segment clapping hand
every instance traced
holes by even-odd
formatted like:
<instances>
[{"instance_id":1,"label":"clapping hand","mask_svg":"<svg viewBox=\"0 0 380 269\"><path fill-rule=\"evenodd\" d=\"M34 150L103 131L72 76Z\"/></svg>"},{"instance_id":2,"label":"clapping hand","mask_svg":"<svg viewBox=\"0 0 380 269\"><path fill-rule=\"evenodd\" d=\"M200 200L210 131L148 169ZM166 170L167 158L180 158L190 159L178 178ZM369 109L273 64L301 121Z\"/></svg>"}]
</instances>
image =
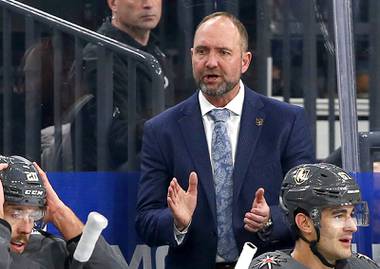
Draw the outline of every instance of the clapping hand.
<instances>
[{"instance_id":1,"label":"clapping hand","mask_svg":"<svg viewBox=\"0 0 380 269\"><path fill-rule=\"evenodd\" d=\"M167 202L170 209L173 215L174 219L174 223L177 229L181 231L185 229L189 224L191 220L196 207L197 201L197 192L198 178L196 172L191 172L189 178L189 185L187 191L183 190L179 184L176 178L173 178L168 188Z\"/></svg>"}]
</instances>

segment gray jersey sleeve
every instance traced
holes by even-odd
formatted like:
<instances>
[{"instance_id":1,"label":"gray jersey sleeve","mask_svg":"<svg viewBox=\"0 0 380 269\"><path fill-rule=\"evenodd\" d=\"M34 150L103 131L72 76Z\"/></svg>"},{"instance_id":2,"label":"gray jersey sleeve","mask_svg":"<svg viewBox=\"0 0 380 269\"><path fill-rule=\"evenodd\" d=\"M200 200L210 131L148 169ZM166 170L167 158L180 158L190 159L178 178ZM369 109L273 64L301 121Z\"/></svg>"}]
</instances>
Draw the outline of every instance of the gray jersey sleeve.
<instances>
[{"instance_id":1,"label":"gray jersey sleeve","mask_svg":"<svg viewBox=\"0 0 380 269\"><path fill-rule=\"evenodd\" d=\"M9 224L4 221L5 220L0 219L0 268L2 268L6 269L10 268L11 260L11 258L9 250L9 246L11 237L11 233Z\"/></svg>"},{"instance_id":2,"label":"gray jersey sleeve","mask_svg":"<svg viewBox=\"0 0 380 269\"><path fill-rule=\"evenodd\" d=\"M377 263L370 258L365 255L358 253L353 253L352 257L348 259L344 262L344 266L343 266L339 268L346 269L352 269L356 268L365 269L379 269L380 267Z\"/></svg>"},{"instance_id":3,"label":"gray jersey sleeve","mask_svg":"<svg viewBox=\"0 0 380 269\"><path fill-rule=\"evenodd\" d=\"M120 251L118 251L110 245L107 242L101 235L96 244L93 252L88 262L84 263L83 266L84 269L102 269L106 268L119 269L127 269L128 267ZM71 256L74 252L77 244L77 242L72 242L68 247Z\"/></svg>"}]
</instances>

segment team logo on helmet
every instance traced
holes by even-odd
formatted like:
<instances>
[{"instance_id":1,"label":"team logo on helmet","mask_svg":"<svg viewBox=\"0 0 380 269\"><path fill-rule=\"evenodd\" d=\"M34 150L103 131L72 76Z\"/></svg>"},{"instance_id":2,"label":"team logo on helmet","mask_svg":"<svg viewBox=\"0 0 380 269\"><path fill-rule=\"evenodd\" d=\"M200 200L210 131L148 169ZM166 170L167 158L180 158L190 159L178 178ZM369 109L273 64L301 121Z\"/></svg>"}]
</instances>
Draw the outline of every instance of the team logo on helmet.
<instances>
[{"instance_id":1,"label":"team logo on helmet","mask_svg":"<svg viewBox=\"0 0 380 269\"><path fill-rule=\"evenodd\" d=\"M36 172L28 172L30 173L26 173L26 181L31 182L38 182L39 180L39 179Z\"/></svg>"},{"instance_id":2,"label":"team logo on helmet","mask_svg":"<svg viewBox=\"0 0 380 269\"><path fill-rule=\"evenodd\" d=\"M297 185L299 185L303 183L309 179L310 172L311 170L307 168L299 168L296 172L295 177L294 175L294 180Z\"/></svg>"},{"instance_id":3,"label":"team logo on helmet","mask_svg":"<svg viewBox=\"0 0 380 269\"><path fill-rule=\"evenodd\" d=\"M346 181L351 179L349 175L348 175L344 172L338 172L338 174L343 181Z\"/></svg>"},{"instance_id":4,"label":"team logo on helmet","mask_svg":"<svg viewBox=\"0 0 380 269\"><path fill-rule=\"evenodd\" d=\"M265 257L253 264L253 268L257 268L259 269L264 268L271 269L273 268L272 265L276 265L279 266L283 263L287 263L286 259L282 258L281 256L277 255L269 256L271 255L266 255Z\"/></svg>"}]
</instances>

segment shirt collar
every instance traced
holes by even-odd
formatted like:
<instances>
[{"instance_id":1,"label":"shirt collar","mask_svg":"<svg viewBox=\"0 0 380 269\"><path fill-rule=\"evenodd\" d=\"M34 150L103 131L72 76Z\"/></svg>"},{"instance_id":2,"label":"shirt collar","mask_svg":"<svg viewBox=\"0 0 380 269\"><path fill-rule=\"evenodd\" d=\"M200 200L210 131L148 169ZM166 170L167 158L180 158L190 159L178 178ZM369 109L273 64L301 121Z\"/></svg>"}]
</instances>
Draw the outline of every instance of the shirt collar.
<instances>
[{"instance_id":1,"label":"shirt collar","mask_svg":"<svg viewBox=\"0 0 380 269\"><path fill-rule=\"evenodd\" d=\"M243 106L244 96L244 85L242 81L240 79L239 84L239 91L237 95L224 107L231 111L234 115L241 116ZM199 91L198 98L199 100L202 117L206 115L211 110L217 108L209 102L205 97L201 91Z\"/></svg>"}]
</instances>

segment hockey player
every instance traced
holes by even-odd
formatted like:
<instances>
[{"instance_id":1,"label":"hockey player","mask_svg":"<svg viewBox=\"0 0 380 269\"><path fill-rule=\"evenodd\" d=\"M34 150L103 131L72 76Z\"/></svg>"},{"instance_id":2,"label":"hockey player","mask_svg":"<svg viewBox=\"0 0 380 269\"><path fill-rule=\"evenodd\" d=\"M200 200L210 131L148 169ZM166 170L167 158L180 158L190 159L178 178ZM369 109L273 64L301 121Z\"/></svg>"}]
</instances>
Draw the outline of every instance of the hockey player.
<instances>
[{"instance_id":1,"label":"hockey player","mask_svg":"<svg viewBox=\"0 0 380 269\"><path fill-rule=\"evenodd\" d=\"M83 225L71 209L62 202L51 186L46 175L38 166L19 156L5 157L0 155L0 269L40 269L44 268L55 269L72 269L79 264L74 262L72 257L82 233ZM82 265L82 269L126 268L122 262L123 260L101 236L98 240L89 261ZM53 236L42 230L38 233L31 233L40 229L42 224L48 222L52 224L61 232L64 240Z\"/></svg>"},{"instance_id":2,"label":"hockey player","mask_svg":"<svg viewBox=\"0 0 380 269\"><path fill-rule=\"evenodd\" d=\"M249 268L254 269L258 268L263 269L287 268L292 269L325 269L329 268L342 269L361 269L380 268L374 261L363 255L352 252L351 246L353 235L357 230L357 226L368 226L368 208L367 203L361 200L360 190L353 178L340 168L330 164L318 163L320 164L304 164L291 169L284 178L280 195L280 204L287 214L296 238L295 249L282 251L268 252L252 260Z\"/></svg>"}]
</instances>

